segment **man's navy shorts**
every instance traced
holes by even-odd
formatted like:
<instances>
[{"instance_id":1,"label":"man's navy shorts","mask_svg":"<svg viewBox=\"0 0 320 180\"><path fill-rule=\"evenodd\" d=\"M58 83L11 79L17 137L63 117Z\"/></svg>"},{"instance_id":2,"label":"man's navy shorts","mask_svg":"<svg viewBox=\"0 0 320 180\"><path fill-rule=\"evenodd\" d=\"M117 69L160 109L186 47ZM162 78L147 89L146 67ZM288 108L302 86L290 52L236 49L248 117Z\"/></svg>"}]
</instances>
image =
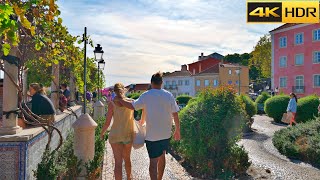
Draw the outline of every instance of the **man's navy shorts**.
<instances>
[{"instance_id":1,"label":"man's navy shorts","mask_svg":"<svg viewBox=\"0 0 320 180\"><path fill-rule=\"evenodd\" d=\"M169 145L170 141L170 137L169 139L167 139L156 141L147 141L146 139L146 142L145 140L147 149L149 155L149 159L150 157L151 159L160 157L163 153L164 151L168 152Z\"/></svg>"}]
</instances>

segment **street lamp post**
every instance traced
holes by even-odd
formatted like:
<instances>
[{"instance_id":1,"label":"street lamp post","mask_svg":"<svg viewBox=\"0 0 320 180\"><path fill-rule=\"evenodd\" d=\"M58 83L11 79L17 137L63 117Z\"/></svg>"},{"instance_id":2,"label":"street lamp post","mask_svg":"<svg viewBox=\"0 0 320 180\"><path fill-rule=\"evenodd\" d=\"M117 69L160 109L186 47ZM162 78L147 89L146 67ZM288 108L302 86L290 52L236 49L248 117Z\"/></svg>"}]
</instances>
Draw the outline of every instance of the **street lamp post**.
<instances>
[{"instance_id":1,"label":"street lamp post","mask_svg":"<svg viewBox=\"0 0 320 180\"><path fill-rule=\"evenodd\" d=\"M83 38L82 40L84 43L84 114L86 114L86 83L87 85L86 80L86 72L87 68L86 55L86 46L88 42L87 37L87 27L85 27L84 30Z\"/></svg>"},{"instance_id":2,"label":"street lamp post","mask_svg":"<svg viewBox=\"0 0 320 180\"><path fill-rule=\"evenodd\" d=\"M238 93L240 96L241 92L241 84L240 79L241 67L238 67L240 68L236 70L236 72L238 75Z\"/></svg>"},{"instance_id":3,"label":"street lamp post","mask_svg":"<svg viewBox=\"0 0 320 180\"><path fill-rule=\"evenodd\" d=\"M104 58L103 60L103 56L104 50L103 52L102 48L100 44L97 44L97 48L96 46L94 52L95 57L95 61L99 62L98 63L98 92L97 97L98 95L98 100L99 100L101 96L100 95L100 65L102 65L102 69L104 69L105 63Z\"/></svg>"}]
</instances>

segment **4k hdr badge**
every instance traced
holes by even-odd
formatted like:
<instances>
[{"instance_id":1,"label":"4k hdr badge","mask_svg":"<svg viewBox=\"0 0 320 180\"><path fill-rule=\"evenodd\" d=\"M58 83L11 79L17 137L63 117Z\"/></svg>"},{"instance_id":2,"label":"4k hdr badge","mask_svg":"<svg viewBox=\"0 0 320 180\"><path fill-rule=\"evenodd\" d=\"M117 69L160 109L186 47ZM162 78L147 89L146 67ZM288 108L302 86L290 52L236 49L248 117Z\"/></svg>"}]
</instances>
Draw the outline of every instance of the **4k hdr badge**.
<instances>
[{"instance_id":1,"label":"4k hdr badge","mask_svg":"<svg viewBox=\"0 0 320 180\"><path fill-rule=\"evenodd\" d=\"M250 23L319 23L319 1L312 0L298 1L291 0L275 1L267 1L247 0L247 22Z\"/></svg>"}]
</instances>

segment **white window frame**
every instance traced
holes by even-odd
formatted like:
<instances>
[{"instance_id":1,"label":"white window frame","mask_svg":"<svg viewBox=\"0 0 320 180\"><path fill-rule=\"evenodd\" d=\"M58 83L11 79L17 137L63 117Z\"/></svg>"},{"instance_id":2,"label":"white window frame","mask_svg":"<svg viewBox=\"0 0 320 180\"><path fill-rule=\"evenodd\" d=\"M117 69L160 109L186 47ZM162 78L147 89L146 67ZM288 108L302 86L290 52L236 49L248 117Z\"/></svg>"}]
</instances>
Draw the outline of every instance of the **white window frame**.
<instances>
[{"instance_id":1,"label":"white window frame","mask_svg":"<svg viewBox=\"0 0 320 180\"><path fill-rule=\"evenodd\" d=\"M280 37L279 40L279 47L282 48L286 48L288 43L287 40L287 36L282 36L284 37ZM285 46L283 46L282 41L284 38L285 40Z\"/></svg>"},{"instance_id":2,"label":"white window frame","mask_svg":"<svg viewBox=\"0 0 320 180\"><path fill-rule=\"evenodd\" d=\"M207 87L210 85L210 81L207 79L205 79L204 82L204 86Z\"/></svg>"},{"instance_id":3,"label":"white window frame","mask_svg":"<svg viewBox=\"0 0 320 180\"><path fill-rule=\"evenodd\" d=\"M283 77L279 77L279 87L282 88L287 88L287 84L288 80L287 76L283 76ZM285 86L281 86L281 79L283 79L283 78L287 81L285 81Z\"/></svg>"},{"instance_id":4,"label":"white window frame","mask_svg":"<svg viewBox=\"0 0 320 180\"><path fill-rule=\"evenodd\" d=\"M315 60L316 54L317 52L319 54L318 57L320 57L320 52L320 51L314 51L313 54L313 64L320 64L320 60L319 58L317 63Z\"/></svg>"},{"instance_id":5,"label":"white window frame","mask_svg":"<svg viewBox=\"0 0 320 180\"><path fill-rule=\"evenodd\" d=\"M220 84L219 83L217 79L214 79L213 82L213 86L216 87Z\"/></svg>"},{"instance_id":6,"label":"white window frame","mask_svg":"<svg viewBox=\"0 0 320 180\"><path fill-rule=\"evenodd\" d=\"M201 86L201 80L196 80L196 86L199 87ZM198 82L199 82L199 83L198 84Z\"/></svg>"},{"instance_id":7,"label":"white window frame","mask_svg":"<svg viewBox=\"0 0 320 180\"><path fill-rule=\"evenodd\" d=\"M298 54L295 54L294 61L295 66L300 66L304 65L304 54L302 53ZM298 64L296 63L297 61L296 62L297 58L296 60L297 56L298 56L302 55L302 64Z\"/></svg>"},{"instance_id":8,"label":"white window frame","mask_svg":"<svg viewBox=\"0 0 320 180\"><path fill-rule=\"evenodd\" d=\"M189 80L185 80L185 85L188 86L190 85L190 81Z\"/></svg>"},{"instance_id":9,"label":"white window frame","mask_svg":"<svg viewBox=\"0 0 320 180\"><path fill-rule=\"evenodd\" d=\"M281 56L279 59L279 67L282 68L288 67L287 66L287 56ZM282 61L284 57L285 59L285 66L281 66L282 64L281 63L281 59Z\"/></svg>"},{"instance_id":10,"label":"white window frame","mask_svg":"<svg viewBox=\"0 0 320 180\"><path fill-rule=\"evenodd\" d=\"M315 41L320 41L320 34L319 33L320 32L320 29L315 29L312 31L312 38L314 43ZM315 33L316 31L319 31L317 35L317 40L315 36ZM319 36L318 36L319 35Z\"/></svg>"},{"instance_id":11,"label":"white window frame","mask_svg":"<svg viewBox=\"0 0 320 180\"><path fill-rule=\"evenodd\" d=\"M319 76L319 80L320 78L320 74L314 74L313 77L313 87L316 88L320 88L320 82L317 86L315 83L316 82L315 79L316 81L316 76Z\"/></svg>"},{"instance_id":12,"label":"white window frame","mask_svg":"<svg viewBox=\"0 0 320 180\"><path fill-rule=\"evenodd\" d=\"M304 33L302 32L300 33L296 33L294 39L295 45L300 45L304 44ZM299 37L299 41L297 44L297 36L299 36L301 35L302 39L301 37L302 41L301 43L300 41L300 37Z\"/></svg>"},{"instance_id":13,"label":"white window frame","mask_svg":"<svg viewBox=\"0 0 320 180\"><path fill-rule=\"evenodd\" d=\"M183 84L183 80L178 80L178 86L182 86Z\"/></svg>"},{"instance_id":14,"label":"white window frame","mask_svg":"<svg viewBox=\"0 0 320 180\"><path fill-rule=\"evenodd\" d=\"M232 75L232 70L230 68L228 71L229 76L230 75Z\"/></svg>"},{"instance_id":15,"label":"white window frame","mask_svg":"<svg viewBox=\"0 0 320 180\"><path fill-rule=\"evenodd\" d=\"M297 90L296 87L300 86L304 87L305 82L304 81L304 76L302 75L298 75L296 76L295 77L294 82L295 86L295 90ZM302 77L302 85L298 85L297 82L297 77ZM302 88L302 92L295 91L298 93L303 93L303 89Z\"/></svg>"}]
</instances>

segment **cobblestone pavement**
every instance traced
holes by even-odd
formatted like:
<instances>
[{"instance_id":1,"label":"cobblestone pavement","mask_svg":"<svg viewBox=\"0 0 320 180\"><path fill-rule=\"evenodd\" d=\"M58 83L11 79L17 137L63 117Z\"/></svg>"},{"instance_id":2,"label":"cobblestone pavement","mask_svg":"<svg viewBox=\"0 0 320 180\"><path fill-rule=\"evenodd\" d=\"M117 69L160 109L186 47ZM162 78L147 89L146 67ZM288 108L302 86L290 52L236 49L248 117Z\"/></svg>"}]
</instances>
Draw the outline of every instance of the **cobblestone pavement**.
<instances>
[{"instance_id":1,"label":"cobblestone pavement","mask_svg":"<svg viewBox=\"0 0 320 180\"><path fill-rule=\"evenodd\" d=\"M272 139L274 132L286 127L277 124L273 124L272 119L266 116L255 116L255 120L253 125L253 129L255 129L253 133L243 138L238 144L242 144L249 153L249 157L252 162L254 166L257 166L262 168L271 170L272 175L272 179L283 180L320 180L320 170L315 168L310 165L297 160L291 160L284 156L280 154L274 146L273 147Z\"/></svg>"},{"instance_id":2,"label":"cobblestone pavement","mask_svg":"<svg viewBox=\"0 0 320 180\"><path fill-rule=\"evenodd\" d=\"M132 169L133 179L138 180L146 180L150 179L149 174L149 160L147 152L145 145L144 147L137 150L132 149L131 157L132 165ZM166 166L163 179L166 180L186 180L193 179L175 159L169 154L167 154L166 157ZM104 159L103 171L102 178L104 180L113 180L114 178L114 162L112 150L110 145L107 141L106 146L107 150L106 151ZM123 179L126 179L125 172L124 168L123 171L124 174Z\"/></svg>"}]
</instances>

